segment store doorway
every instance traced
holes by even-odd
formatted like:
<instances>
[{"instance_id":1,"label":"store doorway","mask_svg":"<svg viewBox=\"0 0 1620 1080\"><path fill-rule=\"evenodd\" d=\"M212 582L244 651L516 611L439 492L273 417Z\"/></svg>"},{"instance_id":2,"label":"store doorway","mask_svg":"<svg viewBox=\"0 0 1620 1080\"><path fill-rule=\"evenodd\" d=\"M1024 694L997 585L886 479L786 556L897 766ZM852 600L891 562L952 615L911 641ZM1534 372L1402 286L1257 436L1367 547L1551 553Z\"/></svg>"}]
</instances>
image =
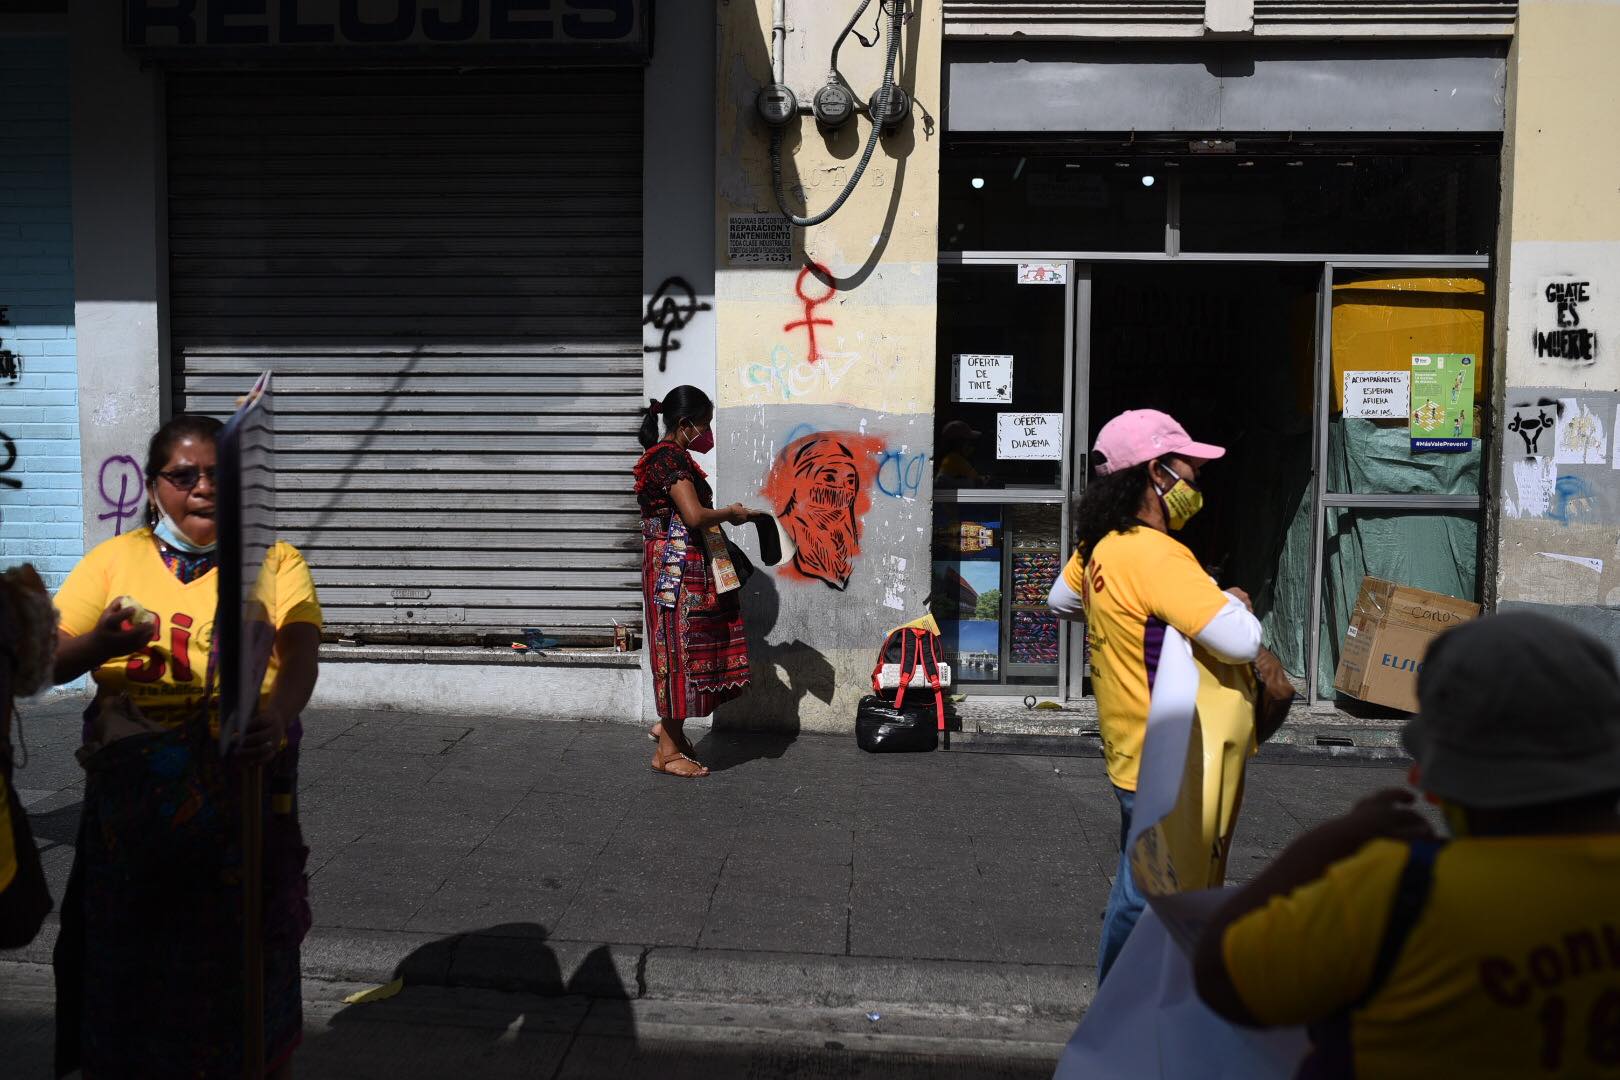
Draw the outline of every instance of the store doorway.
<instances>
[{"instance_id":1,"label":"store doorway","mask_svg":"<svg viewBox=\"0 0 1620 1080\"><path fill-rule=\"evenodd\" d=\"M1204 473L1205 508L1179 536L1219 582L1248 590L1265 625L1267 639L1293 675L1303 677L1307 665L1310 588L1314 388L1321 271L1319 265L1106 263L1093 265L1089 356L1089 447L1101 425L1125 409L1156 408L1176 416L1196 439L1228 447L1228 457Z\"/></svg>"}]
</instances>

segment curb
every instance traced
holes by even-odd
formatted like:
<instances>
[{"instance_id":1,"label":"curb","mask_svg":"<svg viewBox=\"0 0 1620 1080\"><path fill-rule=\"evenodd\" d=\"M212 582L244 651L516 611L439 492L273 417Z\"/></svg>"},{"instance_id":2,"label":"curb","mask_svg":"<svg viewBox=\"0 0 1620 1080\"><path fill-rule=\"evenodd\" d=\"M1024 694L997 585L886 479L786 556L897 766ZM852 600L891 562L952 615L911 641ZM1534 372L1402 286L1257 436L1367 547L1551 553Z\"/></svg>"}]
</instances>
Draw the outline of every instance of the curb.
<instances>
[{"instance_id":1,"label":"curb","mask_svg":"<svg viewBox=\"0 0 1620 1080\"><path fill-rule=\"evenodd\" d=\"M577 995L595 998L729 1003L826 1008L865 1007L921 1008L986 1015L1075 1019L1089 1006L1095 988L1089 970L1077 967L701 949L672 946L582 942L550 939L515 928L510 936L485 931L448 936L406 931L316 929L306 938L301 955L306 978L331 981L385 983L399 977L412 984L487 989L550 996Z\"/></svg>"},{"instance_id":2,"label":"curb","mask_svg":"<svg viewBox=\"0 0 1620 1080\"><path fill-rule=\"evenodd\" d=\"M1089 969L1059 965L1035 965L713 950L661 947L648 950L645 965L645 997L674 1000L723 1002L738 1000L769 1005L832 1008L876 1005L989 1015L1076 1020L1090 1004L1095 989Z\"/></svg>"},{"instance_id":3,"label":"curb","mask_svg":"<svg viewBox=\"0 0 1620 1080\"><path fill-rule=\"evenodd\" d=\"M702 949L553 940L514 926L510 935L485 931L447 935L406 931L324 928L312 929L301 949L305 980L380 985L402 977L408 984L614 1000L637 1000L817 1008L858 1008L862 1011L921 1010L941 1014L1076 1021L1093 1000L1095 978L1087 967ZM0 958L0 983L7 964L49 964L59 927L53 917L31 945Z\"/></svg>"}]
</instances>

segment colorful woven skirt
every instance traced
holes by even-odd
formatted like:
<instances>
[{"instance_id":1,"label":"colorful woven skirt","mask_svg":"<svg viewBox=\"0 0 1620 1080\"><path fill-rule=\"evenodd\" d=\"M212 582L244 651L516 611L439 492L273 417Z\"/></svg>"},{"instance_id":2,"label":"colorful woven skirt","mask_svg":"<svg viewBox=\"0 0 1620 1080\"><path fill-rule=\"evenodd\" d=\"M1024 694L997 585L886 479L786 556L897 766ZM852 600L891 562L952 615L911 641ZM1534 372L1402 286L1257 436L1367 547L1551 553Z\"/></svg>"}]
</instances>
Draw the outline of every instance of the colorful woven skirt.
<instances>
[{"instance_id":1,"label":"colorful woven skirt","mask_svg":"<svg viewBox=\"0 0 1620 1080\"><path fill-rule=\"evenodd\" d=\"M700 543L688 543L684 535L673 537L662 531L659 522L649 519L644 524L643 588L647 622L647 638L658 716L676 721L711 715L720 704L747 690L751 679L746 637L738 590L718 594Z\"/></svg>"}]
</instances>

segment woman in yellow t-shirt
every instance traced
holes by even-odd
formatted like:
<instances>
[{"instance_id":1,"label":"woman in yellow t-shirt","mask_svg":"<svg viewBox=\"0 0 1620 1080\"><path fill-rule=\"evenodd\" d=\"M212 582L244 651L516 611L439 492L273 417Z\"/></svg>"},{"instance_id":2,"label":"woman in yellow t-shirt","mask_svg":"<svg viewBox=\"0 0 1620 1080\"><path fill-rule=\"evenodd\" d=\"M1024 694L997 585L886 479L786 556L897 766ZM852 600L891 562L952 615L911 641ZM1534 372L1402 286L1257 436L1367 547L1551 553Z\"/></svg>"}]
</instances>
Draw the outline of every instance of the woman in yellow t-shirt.
<instances>
[{"instance_id":1,"label":"woman in yellow t-shirt","mask_svg":"<svg viewBox=\"0 0 1620 1080\"><path fill-rule=\"evenodd\" d=\"M241 1075L240 858L231 810L237 774L229 760L221 768L203 739L183 738L208 705L218 587L215 508L216 439L223 426L211 417L185 414L168 421L151 439L146 466L147 526L99 544L73 570L54 600L61 619L54 678L60 684L90 673L98 691L86 713L81 758L87 771L84 813L55 953L59 1075L80 1067L88 1075L117 1075L135 1060L151 1075L224 1076ZM274 583L275 642L257 716L240 747L243 760L268 766L264 855L265 1070L273 1077L286 1071L302 1030L298 951L309 922L304 848L296 814L296 769L300 716L315 687L322 615L308 567L294 548L279 542L266 557Z\"/></svg>"},{"instance_id":2,"label":"woman in yellow t-shirt","mask_svg":"<svg viewBox=\"0 0 1620 1080\"><path fill-rule=\"evenodd\" d=\"M1057 616L1085 620L1091 648L1092 677L1107 770L1120 810L1120 861L1106 909L1099 950L1098 981L1107 975L1147 902L1133 879L1125 846L1130 827L1153 684L1167 628L1173 628L1216 660L1231 664L1253 665L1261 653L1261 628L1242 590L1219 588L1189 549L1173 536L1203 506L1199 483L1203 466L1224 456L1224 448L1194 441L1174 418L1154 410L1132 410L1110 420L1099 432L1096 447L1098 477L1087 489L1077 509L1076 552L1052 588L1048 603Z\"/></svg>"}]
</instances>

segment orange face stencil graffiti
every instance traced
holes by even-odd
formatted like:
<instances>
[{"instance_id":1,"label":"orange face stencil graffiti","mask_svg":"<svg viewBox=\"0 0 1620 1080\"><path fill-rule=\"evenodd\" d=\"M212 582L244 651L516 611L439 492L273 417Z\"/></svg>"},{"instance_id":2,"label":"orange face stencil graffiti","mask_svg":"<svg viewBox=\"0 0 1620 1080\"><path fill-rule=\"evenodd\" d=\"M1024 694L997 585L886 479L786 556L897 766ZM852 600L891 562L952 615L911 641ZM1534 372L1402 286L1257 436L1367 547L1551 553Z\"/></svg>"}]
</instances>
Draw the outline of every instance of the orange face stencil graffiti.
<instances>
[{"instance_id":1,"label":"orange face stencil graffiti","mask_svg":"<svg viewBox=\"0 0 1620 1080\"><path fill-rule=\"evenodd\" d=\"M862 523L870 505L870 491L883 441L874 436L832 432L807 435L790 443L773 466L763 490L797 549L790 569L804 578L821 580L834 589L844 590L852 573L854 557L859 554Z\"/></svg>"}]
</instances>

